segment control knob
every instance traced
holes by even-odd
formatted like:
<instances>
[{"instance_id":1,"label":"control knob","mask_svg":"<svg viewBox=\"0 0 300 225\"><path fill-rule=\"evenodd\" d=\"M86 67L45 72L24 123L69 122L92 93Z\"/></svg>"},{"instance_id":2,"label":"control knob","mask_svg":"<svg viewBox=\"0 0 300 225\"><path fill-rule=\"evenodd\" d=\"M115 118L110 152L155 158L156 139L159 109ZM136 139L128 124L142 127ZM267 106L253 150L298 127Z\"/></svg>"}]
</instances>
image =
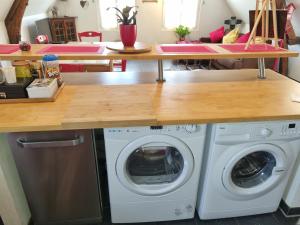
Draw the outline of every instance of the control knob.
<instances>
[{"instance_id":1,"label":"control knob","mask_svg":"<svg viewBox=\"0 0 300 225\"><path fill-rule=\"evenodd\" d=\"M272 134L272 130L268 129L269 128L265 128L260 131L261 136L266 137L270 137Z\"/></svg>"},{"instance_id":2,"label":"control knob","mask_svg":"<svg viewBox=\"0 0 300 225\"><path fill-rule=\"evenodd\" d=\"M191 133L195 133L197 130L197 125L186 125L185 130L187 131L185 132Z\"/></svg>"}]
</instances>

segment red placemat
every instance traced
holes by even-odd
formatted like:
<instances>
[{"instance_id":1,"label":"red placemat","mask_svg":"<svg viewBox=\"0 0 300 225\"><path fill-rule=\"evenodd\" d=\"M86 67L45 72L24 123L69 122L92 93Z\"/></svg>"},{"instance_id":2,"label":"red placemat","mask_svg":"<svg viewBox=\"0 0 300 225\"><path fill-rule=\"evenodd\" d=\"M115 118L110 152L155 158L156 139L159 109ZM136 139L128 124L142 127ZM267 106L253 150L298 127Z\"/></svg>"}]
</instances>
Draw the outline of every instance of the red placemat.
<instances>
[{"instance_id":1,"label":"red placemat","mask_svg":"<svg viewBox=\"0 0 300 225\"><path fill-rule=\"evenodd\" d=\"M9 45L8 43L7 45L1 44L0 47L0 54L10 54L15 52L19 50L19 45L11 44Z\"/></svg>"},{"instance_id":2,"label":"red placemat","mask_svg":"<svg viewBox=\"0 0 300 225\"><path fill-rule=\"evenodd\" d=\"M105 48L104 46L82 46L62 45L50 45L52 46L48 46L37 52L40 54L49 54L47 53L57 54L61 53L62 54L72 54L76 53L81 54L90 54L88 53L102 54Z\"/></svg>"},{"instance_id":3,"label":"red placemat","mask_svg":"<svg viewBox=\"0 0 300 225\"><path fill-rule=\"evenodd\" d=\"M188 44L186 45L182 45L178 44L180 45L160 45L159 48L161 49L159 49L161 53L215 53L217 52L207 46L199 45Z\"/></svg>"},{"instance_id":4,"label":"red placemat","mask_svg":"<svg viewBox=\"0 0 300 225\"><path fill-rule=\"evenodd\" d=\"M275 52L286 51L286 50L281 48L277 48L271 45L265 44L254 44L250 45L248 49L246 51L246 48L245 50L246 44L233 44L231 45L218 45L221 47L233 53L250 52Z\"/></svg>"}]
</instances>

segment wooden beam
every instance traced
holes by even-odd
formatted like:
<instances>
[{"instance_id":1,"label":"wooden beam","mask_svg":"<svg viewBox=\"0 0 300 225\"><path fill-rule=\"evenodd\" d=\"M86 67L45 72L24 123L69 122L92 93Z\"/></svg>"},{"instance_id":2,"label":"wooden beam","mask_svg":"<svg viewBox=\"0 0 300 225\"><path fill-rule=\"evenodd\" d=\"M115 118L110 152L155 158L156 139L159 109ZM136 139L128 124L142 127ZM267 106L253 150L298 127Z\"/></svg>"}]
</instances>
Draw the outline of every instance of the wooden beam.
<instances>
[{"instance_id":1,"label":"wooden beam","mask_svg":"<svg viewBox=\"0 0 300 225\"><path fill-rule=\"evenodd\" d=\"M277 9L276 0L272 0L272 6L273 22L274 36L275 46L278 47L279 47L278 42L278 33L277 18L277 13L276 15Z\"/></svg>"},{"instance_id":2,"label":"wooden beam","mask_svg":"<svg viewBox=\"0 0 300 225\"><path fill-rule=\"evenodd\" d=\"M11 8L5 19L5 23L9 40L11 44L16 44L20 41L21 31L21 27L22 21L26 7L27 7L28 3L29 0L15 0L13 3Z\"/></svg>"}]
</instances>

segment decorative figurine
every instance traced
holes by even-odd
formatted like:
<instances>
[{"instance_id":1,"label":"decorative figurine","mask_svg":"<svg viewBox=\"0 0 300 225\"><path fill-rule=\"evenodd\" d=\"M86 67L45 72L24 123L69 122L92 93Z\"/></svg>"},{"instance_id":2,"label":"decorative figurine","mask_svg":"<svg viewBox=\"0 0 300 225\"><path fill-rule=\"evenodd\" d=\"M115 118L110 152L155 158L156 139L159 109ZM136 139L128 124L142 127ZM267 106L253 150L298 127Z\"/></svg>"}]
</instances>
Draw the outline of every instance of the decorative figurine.
<instances>
[{"instance_id":1,"label":"decorative figurine","mask_svg":"<svg viewBox=\"0 0 300 225\"><path fill-rule=\"evenodd\" d=\"M21 51L30 51L31 50L31 46L30 42L22 41L19 43L19 47Z\"/></svg>"},{"instance_id":2,"label":"decorative figurine","mask_svg":"<svg viewBox=\"0 0 300 225\"><path fill-rule=\"evenodd\" d=\"M51 8L51 11L53 18L57 18L58 16L58 8L54 6L54 7Z\"/></svg>"}]
</instances>

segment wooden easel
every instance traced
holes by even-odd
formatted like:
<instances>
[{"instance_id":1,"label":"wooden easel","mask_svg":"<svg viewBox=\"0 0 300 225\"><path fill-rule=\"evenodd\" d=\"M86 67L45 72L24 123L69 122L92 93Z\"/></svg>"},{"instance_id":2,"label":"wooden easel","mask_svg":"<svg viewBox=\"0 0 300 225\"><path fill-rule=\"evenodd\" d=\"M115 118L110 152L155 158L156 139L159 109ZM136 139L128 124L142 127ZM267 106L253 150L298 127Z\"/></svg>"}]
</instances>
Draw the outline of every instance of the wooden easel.
<instances>
[{"instance_id":1,"label":"wooden easel","mask_svg":"<svg viewBox=\"0 0 300 225\"><path fill-rule=\"evenodd\" d=\"M273 20L274 38L271 38L273 39L275 43L275 47L279 47L278 44L278 39L277 18L277 14L276 10L277 10L276 4L276 0L256 0L256 1L255 22L248 41L246 45L245 49L248 49L250 45L252 40L255 45L256 34L257 32L257 28L261 20L262 24L262 38L265 43L268 40L272 40L269 37L269 8L271 4ZM261 4L261 9L260 7Z\"/></svg>"}]
</instances>

